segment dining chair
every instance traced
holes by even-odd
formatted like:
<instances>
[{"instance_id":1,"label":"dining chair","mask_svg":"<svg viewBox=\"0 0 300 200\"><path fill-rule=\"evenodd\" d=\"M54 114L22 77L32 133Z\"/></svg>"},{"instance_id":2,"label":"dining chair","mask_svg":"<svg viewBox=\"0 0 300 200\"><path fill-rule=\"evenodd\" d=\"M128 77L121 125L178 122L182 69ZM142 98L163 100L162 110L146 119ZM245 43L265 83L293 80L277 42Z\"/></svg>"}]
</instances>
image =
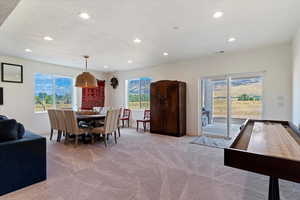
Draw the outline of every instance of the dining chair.
<instances>
[{"instance_id":1,"label":"dining chair","mask_svg":"<svg viewBox=\"0 0 300 200\"><path fill-rule=\"evenodd\" d=\"M99 113L97 114L103 114L103 115L107 113L107 111L111 108L109 107L97 107L95 108L99 108ZM104 120L96 120L94 126L95 127L100 127L104 125Z\"/></svg>"},{"instance_id":2,"label":"dining chair","mask_svg":"<svg viewBox=\"0 0 300 200\"><path fill-rule=\"evenodd\" d=\"M51 128L50 132L51 130L50 135L50 140L52 140L53 136L54 130L58 131L58 127L57 120L55 115L55 111L54 109L50 109L47 111L48 113L50 124L50 130Z\"/></svg>"},{"instance_id":3,"label":"dining chair","mask_svg":"<svg viewBox=\"0 0 300 200\"><path fill-rule=\"evenodd\" d=\"M66 110L62 112L64 112L66 127L66 134L65 143L68 143L70 135L75 135L75 148L78 144L79 135L80 135L84 134L88 132L88 129L86 128L79 128L76 115L76 112L71 110Z\"/></svg>"},{"instance_id":4,"label":"dining chair","mask_svg":"<svg viewBox=\"0 0 300 200\"><path fill-rule=\"evenodd\" d=\"M98 127L91 129L91 133L94 135L99 135L99 134L104 136L104 142L106 148L107 146L107 144L108 136L114 134L114 139L116 144L117 142L117 138L116 133L117 135L117 130L119 123L119 109L114 109L107 111L104 126L102 127Z\"/></svg>"},{"instance_id":5,"label":"dining chair","mask_svg":"<svg viewBox=\"0 0 300 200\"><path fill-rule=\"evenodd\" d=\"M123 109L123 115L120 119L122 122L122 127L124 127L124 121L127 121L128 125L128 129L129 128L130 120L131 110L129 109Z\"/></svg>"},{"instance_id":6,"label":"dining chair","mask_svg":"<svg viewBox=\"0 0 300 200\"><path fill-rule=\"evenodd\" d=\"M65 132L67 132L65 119L64 110L60 109L56 109L55 111L55 115L57 120L58 128L58 133L57 142L60 142L61 140L62 135L67 133Z\"/></svg>"},{"instance_id":7,"label":"dining chair","mask_svg":"<svg viewBox=\"0 0 300 200\"><path fill-rule=\"evenodd\" d=\"M122 106L119 110L118 121L118 126L117 130L118 128L118 133L119 137L121 137L120 130L121 127L120 120L122 113L123 109Z\"/></svg>"},{"instance_id":8,"label":"dining chair","mask_svg":"<svg viewBox=\"0 0 300 200\"><path fill-rule=\"evenodd\" d=\"M141 122L143 123L144 131L144 132L146 131L147 123L150 123L150 110L146 110L144 111L144 115L143 119L139 120L137 120L137 132L139 129L139 123Z\"/></svg>"}]
</instances>

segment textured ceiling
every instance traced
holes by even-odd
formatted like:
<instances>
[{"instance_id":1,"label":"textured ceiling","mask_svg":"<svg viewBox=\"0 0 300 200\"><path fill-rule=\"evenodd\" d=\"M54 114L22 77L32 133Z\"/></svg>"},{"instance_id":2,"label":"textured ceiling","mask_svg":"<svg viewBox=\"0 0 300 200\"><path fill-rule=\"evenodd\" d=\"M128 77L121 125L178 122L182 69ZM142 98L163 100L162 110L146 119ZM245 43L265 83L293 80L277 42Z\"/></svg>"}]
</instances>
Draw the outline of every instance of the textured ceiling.
<instances>
[{"instance_id":1,"label":"textured ceiling","mask_svg":"<svg viewBox=\"0 0 300 200\"><path fill-rule=\"evenodd\" d=\"M290 41L293 35L300 24L300 0L203 0L133 0L129 1L119 0L99 0L95 1L77 0L53 0L49 1L33 0L22 0L0 28L0 53L46 62L74 67L83 67L83 61L81 56L87 54L91 56L90 67L96 70L105 71L104 65L109 66L108 70L126 70L151 66L159 64L198 57L202 55L212 54L220 50L230 51ZM90 20L83 20L77 16L83 10L91 15ZM215 20L212 16L218 10L224 11L224 17ZM43 37L47 35L53 37L54 41L44 41ZM236 38L236 42L228 44L227 39L232 36ZM137 37L143 41L139 44L133 43L133 39ZM28 48L34 52L28 53L23 50ZM169 52L169 56L162 56L164 51ZM133 64L128 64L127 60L132 60ZM179 27L175 31L174 26Z\"/></svg>"}]
</instances>

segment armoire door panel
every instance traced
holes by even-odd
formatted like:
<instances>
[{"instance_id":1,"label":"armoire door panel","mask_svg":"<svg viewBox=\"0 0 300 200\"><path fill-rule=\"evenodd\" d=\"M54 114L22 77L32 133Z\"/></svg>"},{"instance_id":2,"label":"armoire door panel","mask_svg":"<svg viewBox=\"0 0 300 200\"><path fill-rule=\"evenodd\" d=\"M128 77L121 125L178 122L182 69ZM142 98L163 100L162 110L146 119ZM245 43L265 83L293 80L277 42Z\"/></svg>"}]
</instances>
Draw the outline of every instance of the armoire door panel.
<instances>
[{"instance_id":1,"label":"armoire door panel","mask_svg":"<svg viewBox=\"0 0 300 200\"><path fill-rule=\"evenodd\" d=\"M178 107L178 89L177 85L171 85L166 89L167 93L166 95L168 100L165 105L166 106L165 110L166 114L165 119L165 129L168 134L176 134L178 131L178 116L179 112Z\"/></svg>"},{"instance_id":2,"label":"armoire door panel","mask_svg":"<svg viewBox=\"0 0 300 200\"><path fill-rule=\"evenodd\" d=\"M158 97L159 93L159 88L155 87L151 87L150 92L150 103L151 117L150 121L151 127L150 126L151 132L156 132L160 129L161 125L160 119L156 116L159 116L160 114L160 110L161 110L160 106L160 102Z\"/></svg>"}]
</instances>

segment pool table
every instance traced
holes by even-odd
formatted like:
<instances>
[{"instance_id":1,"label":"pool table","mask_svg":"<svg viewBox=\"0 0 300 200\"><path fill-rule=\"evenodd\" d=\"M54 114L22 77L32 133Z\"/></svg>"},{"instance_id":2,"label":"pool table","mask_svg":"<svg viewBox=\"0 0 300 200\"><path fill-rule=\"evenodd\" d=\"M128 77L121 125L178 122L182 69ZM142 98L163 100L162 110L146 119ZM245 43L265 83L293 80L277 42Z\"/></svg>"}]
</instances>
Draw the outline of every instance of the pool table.
<instances>
[{"instance_id":1,"label":"pool table","mask_svg":"<svg viewBox=\"0 0 300 200\"><path fill-rule=\"evenodd\" d=\"M278 179L282 179L300 183L300 130L290 122L286 121L262 120L252 120L248 119L241 127L239 134L229 148L224 149L224 162L225 166L228 166L257 173L269 176L270 177L269 184L269 200L279 200L280 198Z\"/></svg>"}]
</instances>

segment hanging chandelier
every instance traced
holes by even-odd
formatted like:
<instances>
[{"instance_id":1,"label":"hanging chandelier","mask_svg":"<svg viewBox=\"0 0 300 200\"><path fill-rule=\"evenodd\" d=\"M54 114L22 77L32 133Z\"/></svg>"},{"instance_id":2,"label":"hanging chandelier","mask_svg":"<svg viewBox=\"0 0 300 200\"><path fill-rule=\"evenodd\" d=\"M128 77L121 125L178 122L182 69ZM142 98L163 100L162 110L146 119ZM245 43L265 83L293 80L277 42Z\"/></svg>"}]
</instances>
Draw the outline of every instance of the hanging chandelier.
<instances>
[{"instance_id":1,"label":"hanging chandelier","mask_svg":"<svg viewBox=\"0 0 300 200\"><path fill-rule=\"evenodd\" d=\"M84 56L85 62L85 71L79 75L78 75L76 79L76 83L75 85L76 87L85 88L93 88L98 87L97 82L97 81L94 75L87 71L88 60L89 56Z\"/></svg>"}]
</instances>

